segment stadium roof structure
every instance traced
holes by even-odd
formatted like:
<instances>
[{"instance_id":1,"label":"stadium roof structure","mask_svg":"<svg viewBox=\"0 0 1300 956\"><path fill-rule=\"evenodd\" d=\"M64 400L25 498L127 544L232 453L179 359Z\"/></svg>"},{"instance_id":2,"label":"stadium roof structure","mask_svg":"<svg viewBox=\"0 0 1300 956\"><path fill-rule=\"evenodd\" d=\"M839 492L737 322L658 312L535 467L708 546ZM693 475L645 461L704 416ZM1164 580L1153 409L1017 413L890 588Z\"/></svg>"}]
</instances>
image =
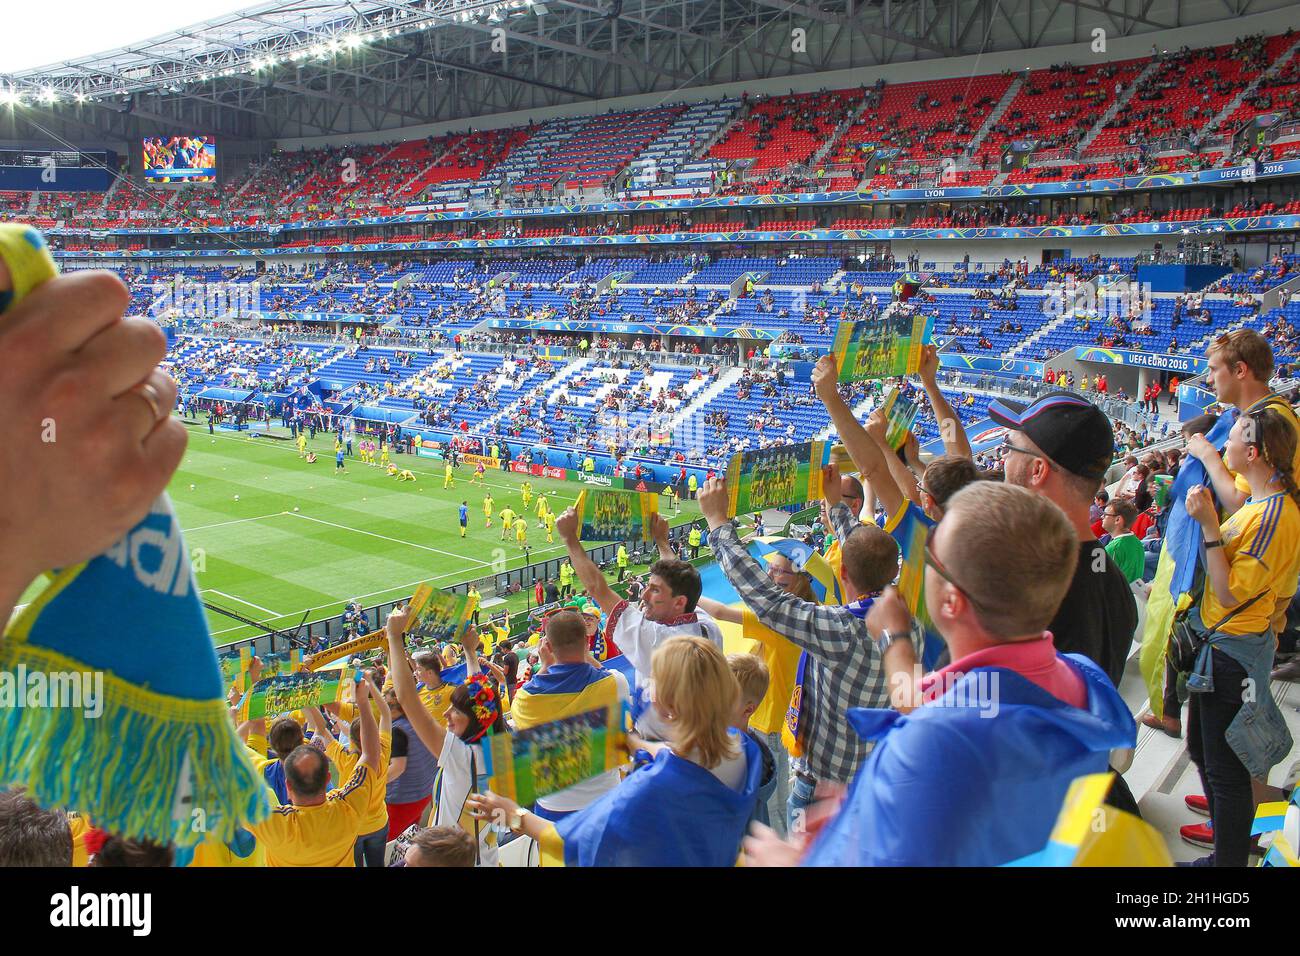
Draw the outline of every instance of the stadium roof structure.
<instances>
[{"instance_id":1,"label":"stadium roof structure","mask_svg":"<svg viewBox=\"0 0 1300 956\"><path fill-rule=\"evenodd\" d=\"M671 95L686 88L938 58L1088 41L1097 26L1120 37L1238 17L1288 6L1287 0L275 0L107 52L0 77L0 132L16 139L125 139L183 129L249 140L358 134L629 95Z\"/></svg>"}]
</instances>

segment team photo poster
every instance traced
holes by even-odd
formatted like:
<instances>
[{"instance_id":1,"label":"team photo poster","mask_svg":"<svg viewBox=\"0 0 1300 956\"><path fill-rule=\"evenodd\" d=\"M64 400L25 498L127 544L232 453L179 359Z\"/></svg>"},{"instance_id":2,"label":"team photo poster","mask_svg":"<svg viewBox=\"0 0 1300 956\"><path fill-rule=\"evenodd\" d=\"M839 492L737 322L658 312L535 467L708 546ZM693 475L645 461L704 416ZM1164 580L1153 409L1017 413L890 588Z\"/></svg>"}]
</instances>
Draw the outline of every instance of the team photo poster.
<instances>
[{"instance_id":1,"label":"team photo poster","mask_svg":"<svg viewBox=\"0 0 1300 956\"><path fill-rule=\"evenodd\" d=\"M530 727L512 734L491 735L484 743L491 790L527 807L538 798L552 794L627 763L624 747L623 704L598 709Z\"/></svg>"},{"instance_id":2,"label":"team photo poster","mask_svg":"<svg viewBox=\"0 0 1300 956\"><path fill-rule=\"evenodd\" d=\"M896 315L886 318L839 323L831 350L837 361L840 383L895 377L919 371L922 347L931 341L934 317L918 313L913 315Z\"/></svg>"},{"instance_id":3,"label":"team photo poster","mask_svg":"<svg viewBox=\"0 0 1300 956\"><path fill-rule=\"evenodd\" d=\"M729 517L811 501L822 497L822 469L829 462L831 447L827 442L812 441L789 446L743 452L732 455L726 474L729 497Z\"/></svg>"},{"instance_id":4,"label":"team photo poster","mask_svg":"<svg viewBox=\"0 0 1300 956\"><path fill-rule=\"evenodd\" d=\"M575 509L581 520L579 539L583 541L649 541L651 537L651 518L658 513L658 495L648 492L642 493L586 488L581 491Z\"/></svg>"},{"instance_id":5,"label":"team photo poster","mask_svg":"<svg viewBox=\"0 0 1300 956\"><path fill-rule=\"evenodd\" d=\"M423 583L416 590L410 602L410 618L405 635L425 644L460 641L467 630L477 607L477 599L465 594L450 594Z\"/></svg>"}]
</instances>

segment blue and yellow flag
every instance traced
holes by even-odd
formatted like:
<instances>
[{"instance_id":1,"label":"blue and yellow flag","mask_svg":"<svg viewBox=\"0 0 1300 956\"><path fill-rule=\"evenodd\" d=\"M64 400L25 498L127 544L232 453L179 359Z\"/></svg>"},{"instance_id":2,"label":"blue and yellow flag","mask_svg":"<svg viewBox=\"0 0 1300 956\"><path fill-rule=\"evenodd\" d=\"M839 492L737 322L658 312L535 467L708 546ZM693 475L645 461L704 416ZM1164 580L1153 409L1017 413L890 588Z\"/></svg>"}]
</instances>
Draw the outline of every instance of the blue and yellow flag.
<instances>
[{"instance_id":1,"label":"blue and yellow flag","mask_svg":"<svg viewBox=\"0 0 1300 956\"><path fill-rule=\"evenodd\" d=\"M710 771L663 748L653 762L632 772L623 783L587 807L559 821L540 842L545 865L561 863L568 866L626 866L729 867L737 862L748 821L753 812L764 765L757 746L746 734L735 734L748 762L745 781L739 792L725 785Z\"/></svg>"},{"instance_id":2,"label":"blue and yellow flag","mask_svg":"<svg viewBox=\"0 0 1300 956\"><path fill-rule=\"evenodd\" d=\"M1076 778L1070 786L1047 845L1042 851L1012 862L1007 866L1094 867L1136 866L1149 867L1171 867L1173 863L1163 837L1151 825L1104 802L1113 782L1113 773L1104 772Z\"/></svg>"}]
</instances>

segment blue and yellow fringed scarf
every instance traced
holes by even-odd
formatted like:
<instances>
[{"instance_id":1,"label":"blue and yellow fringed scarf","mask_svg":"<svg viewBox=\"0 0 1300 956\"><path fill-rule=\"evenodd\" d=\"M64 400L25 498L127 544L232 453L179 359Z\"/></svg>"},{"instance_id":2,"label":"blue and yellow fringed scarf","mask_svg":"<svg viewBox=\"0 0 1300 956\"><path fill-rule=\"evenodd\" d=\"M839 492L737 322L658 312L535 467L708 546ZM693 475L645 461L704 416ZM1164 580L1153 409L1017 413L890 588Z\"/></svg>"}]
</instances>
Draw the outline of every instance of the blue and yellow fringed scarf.
<instances>
[{"instance_id":1,"label":"blue and yellow fringed scarf","mask_svg":"<svg viewBox=\"0 0 1300 956\"><path fill-rule=\"evenodd\" d=\"M0 785L22 785L39 805L81 811L107 832L189 847L206 839L231 840L240 827L266 816L265 787L253 769L223 700L224 685L184 541L168 496L161 495L147 517L105 553L79 565L47 573L43 590L10 624L0 642L0 671L25 704L32 686L54 687L53 674L102 675L102 693L94 708L66 706L0 706ZM28 226L0 225L0 257L9 270L12 288L0 296L0 315L57 272L41 234Z\"/></svg>"}]
</instances>

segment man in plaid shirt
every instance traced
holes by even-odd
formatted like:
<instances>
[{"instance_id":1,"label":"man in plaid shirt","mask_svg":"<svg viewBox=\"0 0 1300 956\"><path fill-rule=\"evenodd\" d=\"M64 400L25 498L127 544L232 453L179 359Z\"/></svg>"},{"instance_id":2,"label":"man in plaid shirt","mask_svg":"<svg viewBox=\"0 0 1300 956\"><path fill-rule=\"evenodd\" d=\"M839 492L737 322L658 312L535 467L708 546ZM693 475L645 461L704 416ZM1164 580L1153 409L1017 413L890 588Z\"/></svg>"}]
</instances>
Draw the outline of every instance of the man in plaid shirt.
<instances>
[{"instance_id":1,"label":"man in plaid shirt","mask_svg":"<svg viewBox=\"0 0 1300 956\"><path fill-rule=\"evenodd\" d=\"M699 495L699 503L710 530L709 542L723 571L741 599L763 625L784 636L805 652L801 659L802 691L795 725L804 754L793 761L796 775L789 803L791 832L795 831L801 811L811 802L818 783L847 784L870 749L848 725L846 712L853 707L889 707L889 694L876 645L868 634L865 617L873 598L897 576L898 547L891 537L873 524L865 526L841 500L839 469L833 465L826 469L824 485L831 526L844 551L843 582L850 602L842 606L820 605L800 600L772 583L758 561L750 555L727 514L728 494L724 479L707 480Z\"/></svg>"}]
</instances>

